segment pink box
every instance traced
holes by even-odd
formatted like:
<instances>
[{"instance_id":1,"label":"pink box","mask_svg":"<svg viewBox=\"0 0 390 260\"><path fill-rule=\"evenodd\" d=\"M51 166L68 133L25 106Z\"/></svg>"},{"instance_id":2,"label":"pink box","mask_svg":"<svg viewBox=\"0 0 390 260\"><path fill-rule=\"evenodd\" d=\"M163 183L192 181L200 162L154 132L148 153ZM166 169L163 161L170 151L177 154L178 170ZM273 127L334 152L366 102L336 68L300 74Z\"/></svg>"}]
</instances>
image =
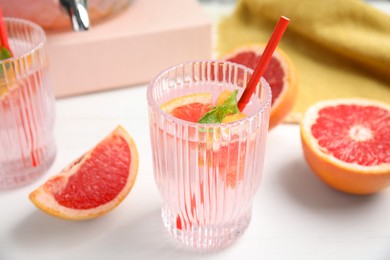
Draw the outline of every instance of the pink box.
<instances>
[{"instance_id":1,"label":"pink box","mask_svg":"<svg viewBox=\"0 0 390 260\"><path fill-rule=\"evenodd\" d=\"M180 62L196 59L211 59L212 33L211 22L203 11L197 0L133 0L123 12L100 23L93 25L88 32L74 32L48 33L48 53L55 93L57 97L67 96L146 83L154 76L165 68Z\"/></svg>"}]
</instances>

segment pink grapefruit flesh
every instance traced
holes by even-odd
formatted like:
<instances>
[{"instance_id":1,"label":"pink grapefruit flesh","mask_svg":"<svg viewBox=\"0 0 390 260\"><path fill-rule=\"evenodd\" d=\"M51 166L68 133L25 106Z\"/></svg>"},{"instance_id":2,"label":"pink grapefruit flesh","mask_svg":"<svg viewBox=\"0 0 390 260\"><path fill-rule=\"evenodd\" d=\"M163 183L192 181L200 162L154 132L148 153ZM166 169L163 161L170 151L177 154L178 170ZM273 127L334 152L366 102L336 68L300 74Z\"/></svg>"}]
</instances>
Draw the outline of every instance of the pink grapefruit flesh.
<instances>
[{"instance_id":1,"label":"pink grapefruit flesh","mask_svg":"<svg viewBox=\"0 0 390 260\"><path fill-rule=\"evenodd\" d=\"M305 158L311 168L325 183L334 188L341 191L354 194L371 194L382 190L390 186L390 105L376 101L364 99L338 99L318 102L310 107L305 113L301 125L301 139Z\"/></svg>"}]
</instances>

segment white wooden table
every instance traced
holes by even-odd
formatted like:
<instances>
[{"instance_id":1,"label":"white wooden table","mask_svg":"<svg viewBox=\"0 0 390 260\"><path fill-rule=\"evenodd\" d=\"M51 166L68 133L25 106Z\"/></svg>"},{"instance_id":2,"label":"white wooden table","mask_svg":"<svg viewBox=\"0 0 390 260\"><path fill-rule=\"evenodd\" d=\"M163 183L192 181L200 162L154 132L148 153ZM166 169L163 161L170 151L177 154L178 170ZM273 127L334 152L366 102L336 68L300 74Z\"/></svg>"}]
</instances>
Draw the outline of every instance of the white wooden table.
<instances>
[{"instance_id":1,"label":"white wooden table","mask_svg":"<svg viewBox=\"0 0 390 260\"><path fill-rule=\"evenodd\" d=\"M146 86L137 86L124 89L57 100L57 117L55 133L58 146L58 154L54 164L45 176L32 184L15 190L0 192L0 260L39 259L97 259L217 259L321 259L344 260L349 259L390 260L390 189L374 196L351 196L330 189L315 177L305 162L302 153L298 125L280 125L269 134L267 146L264 172L262 185L254 200L252 222L244 234L232 247L219 252L203 254L184 249L170 237L162 224L160 213L160 198L153 179L151 151L149 137L146 97ZM118 124L122 124L135 139L139 151L140 161L138 177L132 191L119 207L104 217L85 222L74 222L57 219L42 213L28 199L28 194L74 159L93 146ZM214 7L205 5L210 14L215 12Z\"/></svg>"}]
</instances>

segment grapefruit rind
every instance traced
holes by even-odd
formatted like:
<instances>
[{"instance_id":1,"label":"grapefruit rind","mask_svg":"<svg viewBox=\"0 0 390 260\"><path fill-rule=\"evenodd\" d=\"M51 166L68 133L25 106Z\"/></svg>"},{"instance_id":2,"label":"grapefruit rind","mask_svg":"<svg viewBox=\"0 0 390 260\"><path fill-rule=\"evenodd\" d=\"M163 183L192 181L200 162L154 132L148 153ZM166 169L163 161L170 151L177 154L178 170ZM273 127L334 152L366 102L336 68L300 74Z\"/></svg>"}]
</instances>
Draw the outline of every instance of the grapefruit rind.
<instances>
[{"instance_id":1,"label":"grapefruit rind","mask_svg":"<svg viewBox=\"0 0 390 260\"><path fill-rule=\"evenodd\" d=\"M296 68L294 64L285 52L281 49L277 48L273 54L276 59L279 60L285 74L284 80L284 87L281 93L275 100L271 107L269 129L270 130L288 118L293 118L298 119L297 115L291 116L292 111L298 96L298 74ZM242 52L252 51L259 55L263 53L265 46L258 44L245 44L235 49L224 55L221 59L226 60L233 57Z\"/></svg>"},{"instance_id":2,"label":"grapefruit rind","mask_svg":"<svg viewBox=\"0 0 390 260\"><path fill-rule=\"evenodd\" d=\"M118 126L112 133L105 138L109 138L115 135L119 135L125 139L130 149L131 160L128 178L125 186L115 198L109 202L95 208L83 210L68 208L58 204L53 195L53 189L58 189L60 190L65 187L67 181L70 176L76 173L83 163L89 159L93 149L92 149L79 158L75 160L70 164L59 174L49 179L46 183L39 187L29 195L30 200L41 210L53 216L65 219L74 220L84 220L99 217L109 212L121 203L131 190L137 177L139 160L138 162L138 152L134 141L124 128L122 126ZM45 184L54 179L58 179L58 185L55 186L51 185L49 186Z\"/></svg>"},{"instance_id":3,"label":"grapefruit rind","mask_svg":"<svg viewBox=\"0 0 390 260\"><path fill-rule=\"evenodd\" d=\"M237 113L239 114L227 115L222 121L222 123L230 123L235 122L239 120L241 120L248 117L246 114L242 113ZM234 129L233 127L232 131Z\"/></svg>"},{"instance_id":4,"label":"grapefruit rind","mask_svg":"<svg viewBox=\"0 0 390 260\"><path fill-rule=\"evenodd\" d=\"M210 93L204 92L206 93L199 93L182 96L175 98L167 102L160 106L161 110L167 113L169 113L176 108L182 106L187 105L192 103L211 104L212 100L212 94Z\"/></svg>"},{"instance_id":5,"label":"grapefruit rind","mask_svg":"<svg viewBox=\"0 0 390 260\"><path fill-rule=\"evenodd\" d=\"M386 163L373 166L364 166L353 163L347 163L327 153L326 149L320 147L316 138L311 133L311 127L315 122L318 116L318 111L325 107L343 104L369 105L383 108L390 111L390 105L376 101L358 98L352 98L350 99L338 99L319 102L311 106L305 113L301 122L300 131L304 157L307 162L316 175L327 184L337 190L353 194L371 194L382 190L390 186L390 164Z\"/></svg>"}]
</instances>

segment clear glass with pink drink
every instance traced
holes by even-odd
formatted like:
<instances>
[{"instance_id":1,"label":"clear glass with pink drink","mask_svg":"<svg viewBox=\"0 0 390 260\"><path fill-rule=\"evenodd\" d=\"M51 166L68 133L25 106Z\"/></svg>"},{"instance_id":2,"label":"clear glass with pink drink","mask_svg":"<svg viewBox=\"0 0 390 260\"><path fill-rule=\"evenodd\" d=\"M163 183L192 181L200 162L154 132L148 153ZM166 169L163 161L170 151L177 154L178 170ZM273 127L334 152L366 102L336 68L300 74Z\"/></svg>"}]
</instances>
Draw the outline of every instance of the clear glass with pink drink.
<instances>
[{"instance_id":1,"label":"clear glass with pink drink","mask_svg":"<svg viewBox=\"0 0 390 260\"><path fill-rule=\"evenodd\" d=\"M153 155L154 177L162 199L162 217L165 226L175 238L185 244L195 248L210 250L223 248L233 243L246 229L250 222L254 195L260 186L271 102L271 93L268 83L262 79L250 101L243 112L249 116L234 122L217 124L200 124L178 119L160 109L161 105L174 98L189 94L208 92L215 98L225 89L238 89L240 95L245 87L253 71L243 66L229 62L215 61L195 61L174 66L164 71L149 84L147 94L149 109L150 132Z\"/></svg>"},{"instance_id":2,"label":"clear glass with pink drink","mask_svg":"<svg viewBox=\"0 0 390 260\"><path fill-rule=\"evenodd\" d=\"M56 150L53 131L55 114L54 103L54 98L48 72L48 62L46 54L46 38L43 29L37 25L25 20L10 18L5 18L4 22L8 33L10 48L13 54L12 58L0 60L0 189L16 187L29 183L41 176L54 161Z\"/></svg>"}]
</instances>

